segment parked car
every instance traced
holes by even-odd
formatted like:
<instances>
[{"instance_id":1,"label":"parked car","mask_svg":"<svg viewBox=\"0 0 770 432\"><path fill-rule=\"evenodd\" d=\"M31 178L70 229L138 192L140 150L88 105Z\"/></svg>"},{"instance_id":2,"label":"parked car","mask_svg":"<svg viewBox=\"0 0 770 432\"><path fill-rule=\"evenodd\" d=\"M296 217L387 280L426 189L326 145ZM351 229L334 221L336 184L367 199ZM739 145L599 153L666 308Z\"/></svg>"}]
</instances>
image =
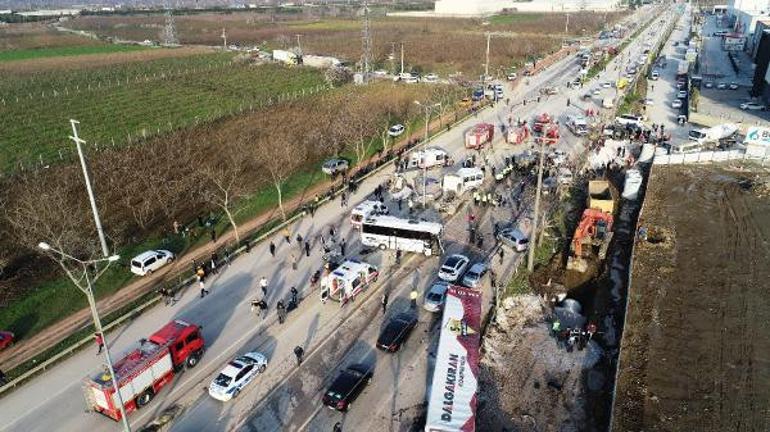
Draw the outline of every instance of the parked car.
<instances>
[{"instance_id":1,"label":"parked car","mask_svg":"<svg viewBox=\"0 0 770 432\"><path fill-rule=\"evenodd\" d=\"M687 98L687 91L683 90L681 90L677 92L677 98L679 99L683 99Z\"/></svg>"},{"instance_id":2,"label":"parked car","mask_svg":"<svg viewBox=\"0 0 770 432\"><path fill-rule=\"evenodd\" d=\"M371 370L364 365L357 364L352 365L341 371L321 398L324 405L332 409L343 412L347 411L355 400L371 380L372 376Z\"/></svg>"},{"instance_id":3,"label":"parked car","mask_svg":"<svg viewBox=\"0 0 770 432\"><path fill-rule=\"evenodd\" d=\"M627 114L622 114L615 118L615 122L625 126L628 125L632 125L638 127L642 127L643 123L643 117L639 115Z\"/></svg>"},{"instance_id":4,"label":"parked car","mask_svg":"<svg viewBox=\"0 0 770 432\"><path fill-rule=\"evenodd\" d=\"M704 83L704 87L710 89L714 87L714 83L711 81L707 81Z\"/></svg>"},{"instance_id":5,"label":"parked car","mask_svg":"<svg viewBox=\"0 0 770 432\"><path fill-rule=\"evenodd\" d=\"M516 79L517 78L517 74L514 72L512 72L507 74L507 79L508 81L512 81Z\"/></svg>"},{"instance_id":6,"label":"parked car","mask_svg":"<svg viewBox=\"0 0 770 432\"><path fill-rule=\"evenodd\" d=\"M602 88L611 88L612 85L611 82L605 81L606 82L602 82L601 85Z\"/></svg>"},{"instance_id":7,"label":"parked car","mask_svg":"<svg viewBox=\"0 0 770 432\"><path fill-rule=\"evenodd\" d=\"M483 263L474 263L468 270L465 274L462 280L462 285L471 288L477 289L481 287L481 283L483 276L487 273L488 267Z\"/></svg>"},{"instance_id":8,"label":"parked car","mask_svg":"<svg viewBox=\"0 0 770 432\"><path fill-rule=\"evenodd\" d=\"M437 312L442 311L449 284L444 281L436 281L431 286L425 298L423 306L424 309L430 312Z\"/></svg>"},{"instance_id":9,"label":"parked car","mask_svg":"<svg viewBox=\"0 0 770 432\"><path fill-rule=\"evenodd\" d=\"M644 100L644 104L648 106L653 106L654 104L654 100L650 98L645 98Z\"/></svg>"},{"instance_id":10,"label":"parked car","mask_svg":"<svg viewBox=\"0 0 770 432\"><path fill-rule=\"evenodd\" d=\"M681 108L683 105L683 104L681 99L676 99L671 103L672 108L677 109Z\"/></svg>"},{"instance_id":11,"label":"parked car","mask_svg":"<svg viewBox=\"0 0 770 432\"><path fill-rule=\"evenodd\" d=\"M740 87L739 86L737 83L733 82L731 82L728 87L732 90L736 90Z\"/></svg>"},{"instance_id":12,"label":"parked car","mask_svg":"<svg viewBox=\"0 0 770 432\"><path fill-rule=\"evenodd\" d=\"M767 109L765 105L758 102L751 101L744 103L740 104L740 108L743 110L759 110L763 111Z\"/></svg>"},{"instance_id":13,"label":"parked car","mask_svg":"<svg viewBox=\"0 0 770 432\"><path fill-rule=\"evenodd\" d=\"M658 71L653 71L651 74L651 79L654 80L658 80L660 75Z\"/></svg>"},{"instance_id":14,"label":"parked car","mask_svg":"<svg viewBox=\"0 0 770 432\"><path fill-rule=\"evenodd\" d=\"M455 254L449 256L439 270L438 277L443 280L450 282L455 282L460 278L467 267L469 263L469 260L465 255Z\"/></svg>"},{"instance_id":15,"label":"parked car","mask_svg":"<svg viewBox=\"0 0 770 432\"><path fill-rule=\"evenodd\" d=\"M727 88L727 84L723 82L721 82L717 84L717 89L723 90Z\"/></svg>"},{"instance_id":16,"label":"parked car","mask_svg":"<svg viewBox=\"0 0 770 432\"><path fill-rule=\"evenodd\" d=\"M172 252L165 250L149 250L138 255L131 260L130 267L131 272L139 276L143 276L150 274L176 259Z\"/></svg>"},{"instance_id":17,"label":"parked car","mask_svg":"<svg viewBox=\"0 0 770 432\"><path fill-rule=\"evenodd\" d=\"M334 175L348 170L349 166L349 161L342 159L338 159L330 159L324 162L322 166L322 170L325 174L330 175Z\"/></svg>"},{"instance_id":18,"label":"parked car","mask_svg":"<svg viewBox=\"0 0 770 432\"><path fill-rule=\"evenodd\" d=\"M429 73L423 78L423 82L430 83L434 83L438 82L438 75L434 73Z\"/></svg>"},{"instance_id":19,"label":"parked car","mask_svg":"<svg viewBox=\"0 0 770 432\"><path fill-rule=\"evenodd\" d=\"M512 248L515 252L522 252L528 250L529 241L528 237L518 229L514 228L509 228L501 231L498 236L502 243L507 246Z\"/></svg>"},{"instance_id":20,"label":"parked car","mask_svg":"<svg viewBox=\"0 0 770 432\"><path fill-rule=\"evenodd\" d=\"M13 344L15 336L13 332L7 331L0 331L0 350L7 348Z\"/></svg>"},{"instance_id":21,"label":"parked car","mask_svg":"<svg viewBox=\"0 0 770 432\"><path fill-rule=\"evenodd\" d=\"M250 383L256 375L263 373L266 369L268 363L267 359L263 354L256 352L249 352L232 360L217 376L208 387L208 391L210 396L218 400L225 402L237 397L244 387Z\"/></svg>"},{"instance_id":22,"label":"parked car","mask_svg":"<svg viewBox=\"0 0 770 432\"><path fill-rule=\"evenodd\" d=\"M376 346L380 349L389 352L394 352L398 351L418 322L416 314L400 313L391 318L381 332L377 340Z\"/></svg>"},{"instance_id":23,"label":"parked car","mask_svg":"<svg viewBox=\"0 0 770 432\"><path fill-rule=\"evenodd\" d=\"M399 136L403 133L405 129L404 125L400 124L395 124L388 129L388 133L391 137L395 137Z\"/></svg>"}]
</instances>

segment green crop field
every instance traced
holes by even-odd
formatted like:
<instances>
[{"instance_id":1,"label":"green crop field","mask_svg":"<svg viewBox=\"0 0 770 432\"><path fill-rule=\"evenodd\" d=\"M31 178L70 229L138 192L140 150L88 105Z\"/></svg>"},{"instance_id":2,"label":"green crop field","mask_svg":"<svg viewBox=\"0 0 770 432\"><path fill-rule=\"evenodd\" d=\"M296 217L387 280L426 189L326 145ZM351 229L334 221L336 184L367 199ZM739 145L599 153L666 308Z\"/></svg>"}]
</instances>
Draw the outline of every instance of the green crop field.
<instances>
[{"instance_id":1,"label":"green crop field","mask_svg":"<svg viewBox=\"0 0 770 432\"><path fill-rule=\"evenodd\" d=\"M24 60L52 57L70 56L92 54L100 54L122 52L128 52L144 50L149 48L136 45L126 45L106 44L104 45L92 45L61 47L57 47L0 51L0 62Z\"/></svg>"},{"instance_id":2,"label":"green crop field","mask_svg":"<svg viewBox=\"0 0 770 432\"><path fill-rule=\"evenodd\" d=\"M322 71L308 68L291 68L279 65L253 65L233 62L230 54L214 54L84 70L38 74L31 76L9 76L0 82L0 165L2 171L14 170L33 163L50 164L73 153L67 138L70 132L69 119L80 120L81 135L91 146L120 145L137 139L185 127L195 123L214 120L223 116L266 105L270 100L320 89L325 84Z\"/></svg>"}]
</instances>

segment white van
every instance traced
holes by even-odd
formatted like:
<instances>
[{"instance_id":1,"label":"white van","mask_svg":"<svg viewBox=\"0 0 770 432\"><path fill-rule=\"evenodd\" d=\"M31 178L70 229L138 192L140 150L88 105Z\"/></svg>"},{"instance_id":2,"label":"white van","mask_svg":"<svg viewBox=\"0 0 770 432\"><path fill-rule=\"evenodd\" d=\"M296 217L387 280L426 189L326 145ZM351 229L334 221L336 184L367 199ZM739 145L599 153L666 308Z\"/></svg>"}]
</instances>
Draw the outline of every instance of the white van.
<instances>
[{"instance_id":1,"label":"white van","mask_svg":"<svg viewBox=\"0 0 770 432\"><path fill-rule=\"evenodd\" d=\"M614 106L614 102L612 98L611 97L607 97L602 100L602 107L606 109L612 109Z\"/></svg>"},{"instance_id":2,"label":"white van","mask_svg":"<svg viewBox=\"0 0 770 432\"><path fill-rule=\"evenodd\" d=\"M625 114L616 117L615 120L616 122L622 125L633 125L641 128L643 125L643 117L639 115Z\"/></svg>"},{"instance_id":3,"label":"white van","mask_svg":"<svg viewBox=\"0 0 770 432\"><path fill-rule=\"evenodd\" d=\"M172 252L165 250L151 250L141 253L132 259L130 269L132 273L141 276L152 273L167 264L173 261L175 257Z\"/></svg>"},{"instance_id":4,"label":"white van","mask_svg":"<svg viewBox=\"0 0 770 432\"><path fill-rule=\"evenodd\" d=\"M466 191L475 189L481 186L484 180L484 172L478 168L473 167L471 168L461 168L454 174L448 174L444 176L442 188L444 192L451 192L460 195Z\"/></svg>"},{"instance_id":5,"label":"white van","mask_svg":"<svg viewBox=\"0 0 770 432\"><path fill-rule=\"evenodd\" d=\"M413 169L417 168L421 169L444 166L447 164L448 156L447 152L442 149L433 147L431 148L427 148L423 150L417 150L410 153L407 162L407 169Z\"/></svg>"},{"instance_id":6,"label":"white van","mask_svg":"<svg viewBox=\"0 0 770 432\"><path fill-rule=\"evenodd\" d=\"M363 222L364 219L370 216L383 215L389 214L389 210L385 205L378 201L367 200L362 202L352 209L350 219L351 223L355 228L359 228Z\"/></svg>"}]
</instances>

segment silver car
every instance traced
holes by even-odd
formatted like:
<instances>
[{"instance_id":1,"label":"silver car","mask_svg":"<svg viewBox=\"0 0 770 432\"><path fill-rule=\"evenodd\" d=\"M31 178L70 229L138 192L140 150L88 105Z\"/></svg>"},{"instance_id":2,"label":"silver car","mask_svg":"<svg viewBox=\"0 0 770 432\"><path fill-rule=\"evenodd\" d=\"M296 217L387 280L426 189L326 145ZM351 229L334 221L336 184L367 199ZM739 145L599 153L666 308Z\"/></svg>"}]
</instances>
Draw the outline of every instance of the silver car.
<instances>
[{"instance_id":1,"label":"silver car","mask_svg":"<svg viewBox=\"0 0 770 432\"><path fill-rule=\"evenodd\" d=\"M430 312L438 312L442 310L449 285L446 281L436 281L431 286L427 294L423 305L424 309Z\"/></svg>"},{"instance_id":2,"label":"silver car","mask_svg":"<svg viewBox=\"0 0 770 432\"><path fill-rule=\"evenodd\" d=\"M469 264L469 260L465 255L455 254L449 256L439 270L438 277L444 281L453 282L457 281L463 274Z\"/></svg>"},{"instance_id":3,"label":"silver car","mask_svg":"<svg viewBox=\"0 0 770 432\"><path fill-rule=\"evenodd\" d=\"M485 263L475 263L466 272L462 280L462 285L467 287L476 289L480 288L483 277L487 272L488 269Z\"/></svg>"}]
</instances>

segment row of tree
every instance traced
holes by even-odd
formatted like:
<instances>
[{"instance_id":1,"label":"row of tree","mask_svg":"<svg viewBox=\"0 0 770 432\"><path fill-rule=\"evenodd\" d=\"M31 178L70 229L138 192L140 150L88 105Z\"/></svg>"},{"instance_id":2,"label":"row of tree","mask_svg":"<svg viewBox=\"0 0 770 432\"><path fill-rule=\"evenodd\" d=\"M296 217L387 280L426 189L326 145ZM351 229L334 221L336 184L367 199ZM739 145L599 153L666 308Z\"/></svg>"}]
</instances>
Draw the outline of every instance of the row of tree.
<instances>
[{"instance_id":1,"label":"row of tree","mask_svg":"<svg viewBox=\"0 0 770 432\"><path fill-rule=\"evenodd\" d=\"M112 246L116 249L170 233L174 220L183 224L212 211L222 215L228 220L239 240L238 212L243 206L242 200L266 188L275 188L279 215L286 217L284 189L290 177L300 171L318 170L324 158L334 155L349 154L355 163L365 160L384 142L388 143L386 131L390 125L422 114L414 100L438 102L447 107L462 93L458 88L447 86L409 86L381 83L362 87L346 86L328 93L276 105L271 108L194 127L126 148L110 148L88 155L88 163L104 225ZM49 261L39 259L33 249L38 242L44 240L77 256L89 256L99 251L79 164L73 163L0 180L0 267L5 263L6 275L0 275L1 302L6 302L23 293L39 273L30 269L50 269ZM81 134L87 140L89 124L81 124ZM62 125L62 135L67 134L66 125Z\"/></svg>"}]
</instances>

